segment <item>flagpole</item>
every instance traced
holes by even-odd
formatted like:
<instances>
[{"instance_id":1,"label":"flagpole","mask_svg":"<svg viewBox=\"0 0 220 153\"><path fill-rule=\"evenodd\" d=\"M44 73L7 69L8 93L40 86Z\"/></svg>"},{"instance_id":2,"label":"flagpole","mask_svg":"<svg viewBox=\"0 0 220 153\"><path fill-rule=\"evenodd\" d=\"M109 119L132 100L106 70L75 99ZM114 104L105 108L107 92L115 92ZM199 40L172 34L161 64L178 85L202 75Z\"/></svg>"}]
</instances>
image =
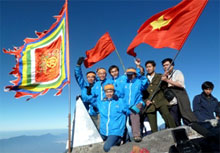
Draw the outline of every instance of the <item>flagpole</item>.
<instances>
[{"instance_id":1,"label":"flagpole","mask_svg":"<svg viewBox=\"0 0 220 153\"><path fill-rule=\"evenodd\" d=\"M68 0L65 0L66 16L66 46L67 52L66 50L67 56L67 61L68 81L69 81L68 88L68 95L69 107L68 122L68 153L71 153L71 91L70 70L69 54L69 31L68 16Z\"/></svg>"},{"instance_id":2,"label":"flagpole","mask_svg":"<svg viewBox=\"0 0 220 153\"><path fill-rule=\"evenodd\" d=\"M70 82L68 86L69 101L69 109L68 122L68 126L69 124L68 129L68 153L71 153L71 87Z\"/></svg>"},{"instance_id":3,"label":"flagpole","mask_svg":"<svg viewBox=\"0 0 220 153\"><path fill-rule=\"evenodd\" d=\"M126 71L126 70L122 60L118 52L116 47L115 46L115 51L118 57L124 71L125 73Z\"/></svg>"}]
</instances>

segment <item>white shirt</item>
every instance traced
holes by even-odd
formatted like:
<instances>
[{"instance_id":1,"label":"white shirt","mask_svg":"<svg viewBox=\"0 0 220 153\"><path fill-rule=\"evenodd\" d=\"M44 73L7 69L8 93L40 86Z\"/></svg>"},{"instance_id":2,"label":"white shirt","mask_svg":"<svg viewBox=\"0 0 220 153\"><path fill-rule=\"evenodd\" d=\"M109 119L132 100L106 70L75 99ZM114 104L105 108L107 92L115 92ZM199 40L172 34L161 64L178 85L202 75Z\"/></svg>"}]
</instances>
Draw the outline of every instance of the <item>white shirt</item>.
<instances>
[{"instance_id":1,"label":"white shirt","mask_svg":"<svg viewBox=\"0 0 220 153\"><path fill-rule=\"evenodd\" d=\"M172 72L169 76L168 74L168 78L172 80L173 81L177 82L183 86L185 89L184 78L183 73L179 70L173 70L173 75ZM174 85L168 84L168 87L170 87Z\"/></svg>"},{"instance_id":2,"label":"white shirt","mask_svg":"<svg viewBox=\"0 0 220 153\"><path fill-rule=\"evenodd\" d=\"M155 76L155 72L151 77L151 75L147 75L148 80L149 79L150 83L151 83L154 76Z\"/></svg>"},{"instance_id":3,"label":"white shirt","mask_svg":"<svg viewBox=\"0 0 220 153\"><path fill-rule=\"evenodd\" d=\"M177 82L183 86L185 89L184 78L183 73L179 70L173 70L173 75L172 72L169 76L168 74L168 78L172 80L173 81ZM177 103L177 99L175 96L169 103L169 105L176 105ZM172 87L174 85L168 84L168 87Z\"/></svg>"}]
</instances>

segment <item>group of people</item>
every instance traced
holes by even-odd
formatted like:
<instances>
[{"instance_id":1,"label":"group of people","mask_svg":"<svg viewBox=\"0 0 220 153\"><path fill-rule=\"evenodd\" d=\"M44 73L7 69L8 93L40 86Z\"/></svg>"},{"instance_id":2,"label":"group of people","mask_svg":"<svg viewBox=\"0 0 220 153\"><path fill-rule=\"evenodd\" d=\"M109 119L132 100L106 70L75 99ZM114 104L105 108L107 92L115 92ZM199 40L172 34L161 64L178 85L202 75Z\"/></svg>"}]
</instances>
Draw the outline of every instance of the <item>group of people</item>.
<instances>
[{"instance_id":1,"label":"group of people","mask_svg":"<svg viewBox=\"0 0 220 153\"><path fill-rule=\"evenodd\" d=\"M87 72L86 75L87 81L84 79L81 67L85 57L80 57L75 68L75 77L81 89L81 98L93 121L99 131L101 136L105 142L103 150L107 153L112 146L122 144L132 139L136 142L141 142L143 134L143 128L146 128L144 123L147 119L149 121L152 133L158 131L157 118L157 110L161 115L167 128L173 128L181 125L181 119L186 126L194 122L203 121L211 119L219 118L220 113L219 110L219 102L211 93L214 87L212 83L207 81L203 83L202 87L203 93L194 97L193 104L193 108L194 112L191 110L190 103L186 90L185 91L184 77L181 71L174 69L174 63L172 59L167 58L162 61L162 65L164 70L164 74L155 73L156 67L156 63L152 60L146 61L145 66L147 74L144 74L144 70L139 59L135 60L136 68L132 67L127 69L124 75L119 76L119 69L115 64L109 67L108 71L111 76L111 79L107 79L107 72L105 68L98 68L96 72L92 71ZM131 133L127 132L130 127Z\"/></svg>"}]
</instances>

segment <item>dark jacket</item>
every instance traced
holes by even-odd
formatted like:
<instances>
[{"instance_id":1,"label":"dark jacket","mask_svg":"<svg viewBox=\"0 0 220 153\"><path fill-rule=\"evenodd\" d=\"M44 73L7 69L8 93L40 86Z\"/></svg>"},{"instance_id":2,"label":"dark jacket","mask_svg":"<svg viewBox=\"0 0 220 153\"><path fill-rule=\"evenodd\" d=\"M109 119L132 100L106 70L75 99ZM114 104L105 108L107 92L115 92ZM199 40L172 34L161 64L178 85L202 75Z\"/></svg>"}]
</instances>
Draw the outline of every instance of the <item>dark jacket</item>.
<instances>
[{"instance_id":1,"label":"dark jacket","mask_svg":"<svg viewBox=\"0 0 220 153\"><path fill-rule=\"evenodd\" d=\"M205 94L206 93L202 93L194 97L193 102L193 111L196 116L197 117L199 121L203 121L211 119L215 119L214 113L214 111L217 116L218 114L218 100L214 97L212 95L208 98Z\"/></svg>"},{"instance_id":2,"label":"dark jacket","mask_svg":"<svg viewBox=\"0 0 220 153\"><path fill-rule=\"evenodd\" d=\"M146 102L146 100L150 100L150 99L156 90L156 93L153 98L152 101L153 105L152 103L145 111L147 113L155 112L157 107L158 108L161 107L163 105L168 105L168 101L166 100L164 96L163 89L164 84L162 83L159 88L157 88L162 76L162 74L159 74L155 73L155 76L153 78L146 91L143 92L144 95L143 96L145 100Z\"/></svg>"},{"instance_id":3,"label":"dark jacket","mask_svg":"<svg viewBox=\"0 0 220 153\"><path fill-rule=\"evenodd\" d=\"M187 120L188 123L194 122L198 121L197 118L192 111L190 104L190 101L187 93L185 89L183 88L173 87L169 87L170 91L171 89L172 91L175 95L177 99L178 106L180 110L181 115L184 120ZM187 123L183 121L185 125Z\"/></svg>"}]
</instances>

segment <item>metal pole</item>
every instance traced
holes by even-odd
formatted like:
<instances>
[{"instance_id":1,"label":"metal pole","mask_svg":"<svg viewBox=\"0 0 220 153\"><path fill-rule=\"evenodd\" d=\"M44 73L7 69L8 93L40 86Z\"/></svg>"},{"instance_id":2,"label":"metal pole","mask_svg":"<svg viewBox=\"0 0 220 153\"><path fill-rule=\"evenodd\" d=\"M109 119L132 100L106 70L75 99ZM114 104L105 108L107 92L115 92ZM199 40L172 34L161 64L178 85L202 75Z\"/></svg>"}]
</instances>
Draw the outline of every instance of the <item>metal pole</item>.
<instances>
[{"instance_id":1,"label":"metal pole","mask_svg":"<svg viewBox=\"0 0 220 153\"><path fill-rule=\"evenodd\" d=\"M115 46L115 50L121 64L124 71L125 73L126 70L122 60L118 52L116 47Z\"/></svg>"}]
</instances>

